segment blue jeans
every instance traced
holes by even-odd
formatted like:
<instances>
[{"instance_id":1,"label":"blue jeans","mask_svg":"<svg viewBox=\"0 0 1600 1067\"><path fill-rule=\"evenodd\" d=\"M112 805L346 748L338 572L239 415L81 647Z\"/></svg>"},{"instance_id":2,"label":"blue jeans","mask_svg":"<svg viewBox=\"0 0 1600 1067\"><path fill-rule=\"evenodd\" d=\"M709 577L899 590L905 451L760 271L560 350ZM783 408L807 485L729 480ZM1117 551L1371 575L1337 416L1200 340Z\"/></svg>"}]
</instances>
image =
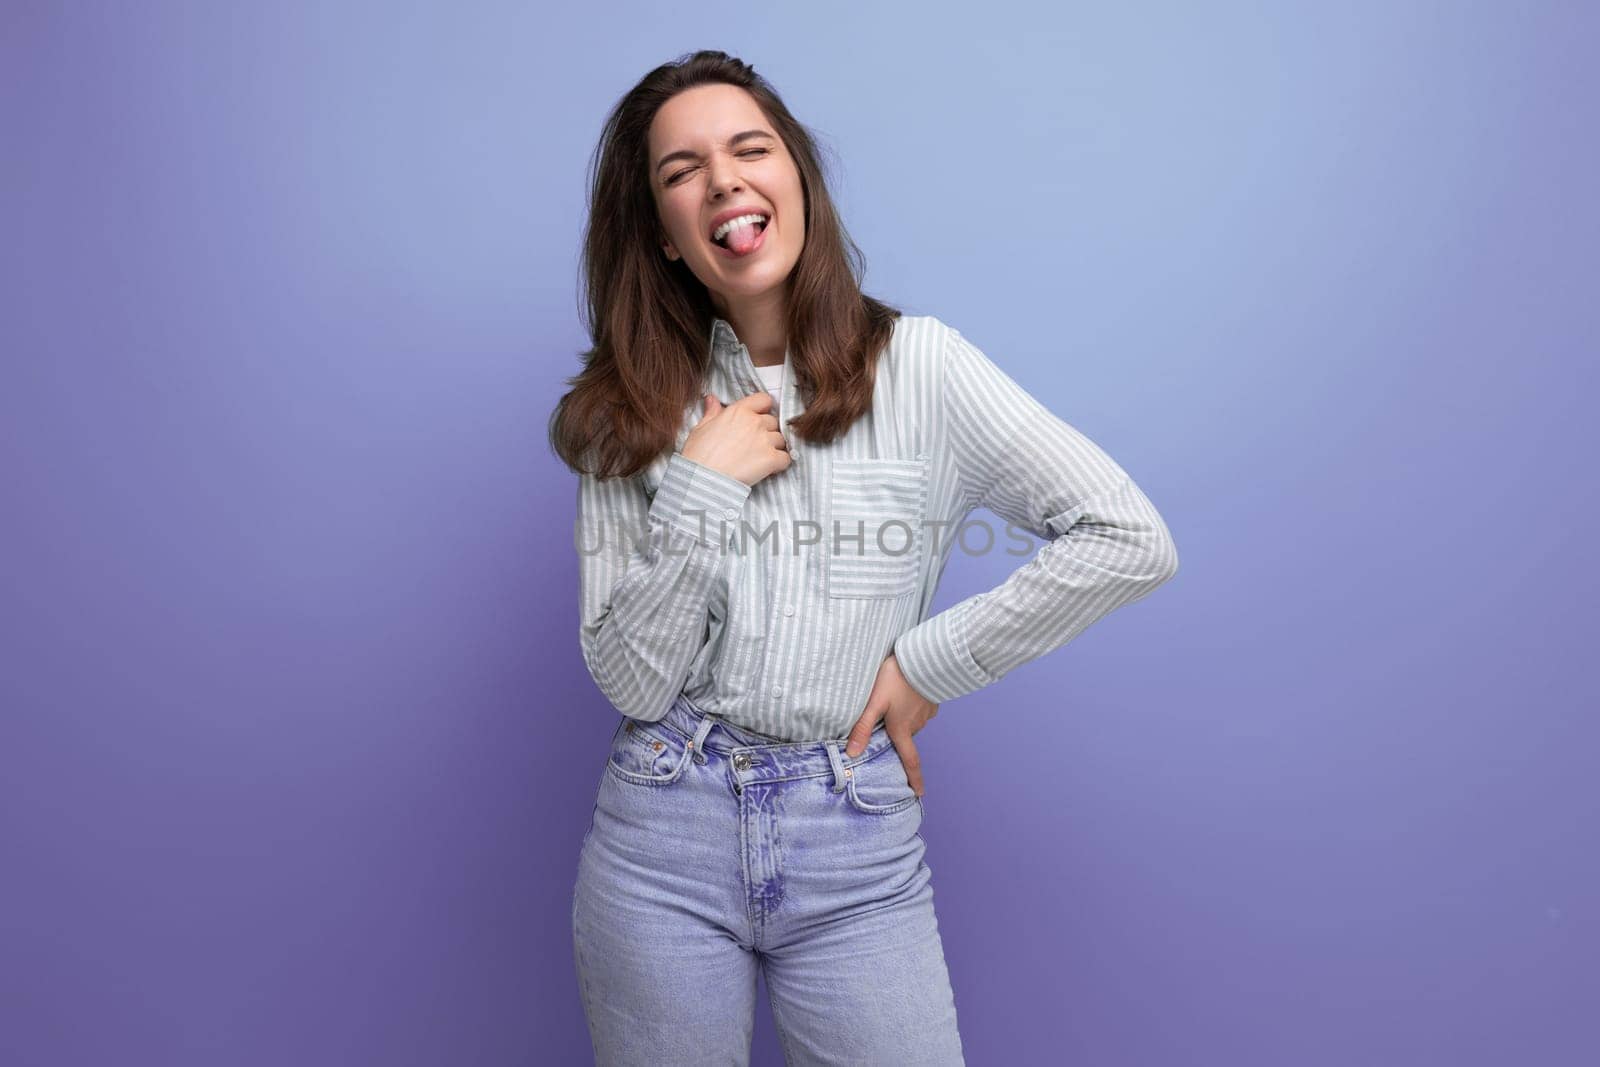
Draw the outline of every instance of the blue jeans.
<instances>
[{"instance_id":1,"label":"blue jeans","mask_svg":"<svg viewBox=\"0 0 1600 1067\"><path fill-rule=\"evenodd\" d=\"M933 906L931 877L920 832L923 808L881 723L858 758L844 757L844 740L784 742L706 715L681 695L663 719L649 724L623 717L612 738L589 829L581 846L572 912L574 955L582 1000L598 1067L718 1067L749 1064L758 966L762 970L788 1065L963 1065L952 990Z\"/></svg>"}]
</instances>

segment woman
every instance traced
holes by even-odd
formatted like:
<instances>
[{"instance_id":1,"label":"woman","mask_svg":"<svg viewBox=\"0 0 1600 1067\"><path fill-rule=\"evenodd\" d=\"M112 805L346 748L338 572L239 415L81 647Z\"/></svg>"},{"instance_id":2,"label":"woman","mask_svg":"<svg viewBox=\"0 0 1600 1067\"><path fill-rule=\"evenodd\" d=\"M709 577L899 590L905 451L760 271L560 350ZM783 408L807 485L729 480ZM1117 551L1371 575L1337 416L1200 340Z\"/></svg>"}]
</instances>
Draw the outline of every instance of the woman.
<instances>
[{"instance_id":1,"label":"woman","mask_svg":"<svg viewBox=\"0 0 1600 1067\"><path fill-rule=\"evenodd\" d=\"M613 110L597 151L584 260L594 346L551 421L552 446L577 471L582 655L599 688L621 714L581 852L572 913L576 972L597 1060L601 1065L747 1063L759 966L789 1064L961 1064L963 1057L921 836L923 776L912 737L948 702L1069 641L1099 617L1148 593L1176 571L1175 545L1157 511L1110 456L1033 399L960 333L933 316L907 316L859 291L859 254L834 211L810 135L749 65L712 50L651 71ZM998 587L926 617L958 523L980 505L1049 542Z\"/></svg>"}]
</instances>

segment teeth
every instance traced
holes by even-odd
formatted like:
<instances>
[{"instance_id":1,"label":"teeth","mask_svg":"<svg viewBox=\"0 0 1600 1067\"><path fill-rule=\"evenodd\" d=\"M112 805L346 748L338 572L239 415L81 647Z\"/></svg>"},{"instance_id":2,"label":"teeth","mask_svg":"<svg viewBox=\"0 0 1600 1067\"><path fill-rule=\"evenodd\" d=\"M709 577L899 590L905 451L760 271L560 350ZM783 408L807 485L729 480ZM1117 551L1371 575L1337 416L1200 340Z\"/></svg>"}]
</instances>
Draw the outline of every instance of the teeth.
<instances>
[{"instance_id":1,"label":"teeth","mask_svg":"<svg viewBox=\"0 0 1600 1067\"><path fill-rule=\"evenodd\" d=\"M725 222L713 231L711 238L714 242L719 242L724 237L737 225L747 222L754 223L758 221L768 221L768 215L757 213L753 213L736 217Z\"/></svg>"}]
</instances>

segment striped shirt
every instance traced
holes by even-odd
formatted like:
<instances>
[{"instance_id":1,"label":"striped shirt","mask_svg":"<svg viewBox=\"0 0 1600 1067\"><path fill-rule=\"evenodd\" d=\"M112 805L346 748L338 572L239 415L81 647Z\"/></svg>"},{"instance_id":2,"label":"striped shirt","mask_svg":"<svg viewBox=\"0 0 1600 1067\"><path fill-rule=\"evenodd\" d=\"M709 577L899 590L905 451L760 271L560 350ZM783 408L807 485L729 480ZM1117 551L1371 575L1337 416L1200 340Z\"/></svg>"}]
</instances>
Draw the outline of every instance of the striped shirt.
<instances>
[{"instance_id":1,"label":"striped shirt","mask_svg":"<svg viewBox=\"0 0 1600 1067\"><path fill-rule=\"evenodd\" d=\"M880 359L871 407L836 441L815 445L787 432L791 465L751 485L682 456L681 447L702 413L699 397L686 408L676 446L635 477L603 480L580 473L575 541L580 561L580 643L586 666L604 695L625 715L657 721L681 691L701 709L782 741L843 738L861 715L882 662L892 651L907 682L927 700L941 704L995 682L1013 669L1064 645L1099 618L1146 595L1177 572L1176 548L1162 517L1125 471L1087 437L1045 408L958 331L927 314L900 317ZM1031 544L1020 530L1045 542L1000 584L927 615L950 552L1018 551ZM725 403L767 388L728 321L713 319L706 388ZM804 398L787 372L779 390L780 425L804 412ZM963 523L980 506L1011 524Z\"/></svg>"}]
</instances>

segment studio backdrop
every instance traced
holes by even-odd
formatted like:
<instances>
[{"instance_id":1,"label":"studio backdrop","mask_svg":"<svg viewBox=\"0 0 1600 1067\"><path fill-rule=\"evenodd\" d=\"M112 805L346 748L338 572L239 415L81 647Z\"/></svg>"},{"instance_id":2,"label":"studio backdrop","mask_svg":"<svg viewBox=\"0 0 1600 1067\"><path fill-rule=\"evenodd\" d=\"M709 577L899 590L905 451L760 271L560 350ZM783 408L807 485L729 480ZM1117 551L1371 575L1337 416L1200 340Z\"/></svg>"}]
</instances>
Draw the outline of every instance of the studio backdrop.
<instances>
[{"instance_id":1,"label":"studio backdrop","mask_svg":"<svg viewBox=\"0 0 1600 1067\"><path fill-rule=\"evenodd\" d=\"M957 327L1040 401L1113 454L1162 511L1183 563L1158 595L1118 610L1063 648L947 705L917 738L926 781L924 839L969 1064L1564 1066L1595 1062L1597 696L1589 643L1597 288L1595 11L1580 4L390 5L10 2L0 12L0 283L0 1062L21 1065L492 1065L588 1063L569 924L576 861L617 717L579 656L574 476L547 448L547 416L589 344L577 301L586 169L607 110L649 68L693 50L719 47L756 66L828 149L830 176L874 296ZM956 551L931 610L999 583L1018 557ZM753 1062L782 1062L765 1002L759 1005ZM685 1001L682 1027L720 1023Z\"/></svg>"}]
</instances>

